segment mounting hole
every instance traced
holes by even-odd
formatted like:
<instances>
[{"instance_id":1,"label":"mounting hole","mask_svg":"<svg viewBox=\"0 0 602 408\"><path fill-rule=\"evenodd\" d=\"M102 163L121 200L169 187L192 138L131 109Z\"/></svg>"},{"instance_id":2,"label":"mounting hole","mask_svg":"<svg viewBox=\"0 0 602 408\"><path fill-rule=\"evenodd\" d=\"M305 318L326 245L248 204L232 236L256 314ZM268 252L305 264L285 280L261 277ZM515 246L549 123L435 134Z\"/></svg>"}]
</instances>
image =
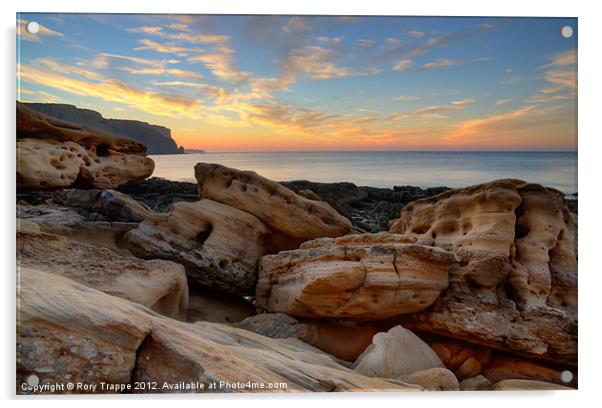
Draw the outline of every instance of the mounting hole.
<instances>
[{"instance_id":1,"label":"mounting hole","mask_svg":"<svg viewBox=\"0 0 602 408\"><path fill-rule=\"evenodd\" d=\"M39 32L39 28L40 28L38 23L34 21L30 21L32 22L28 22L26 26L26 30L31 34L36 34Z\"/></svg>"},{"instance_id":2,"label":"mounting hole","mask_svg":"<svg viewBox=\"0 0 602 408\"><path fill-rule=\"evenodd\" d=\"M37 375L33 374L30 374L26 379L27 384L32 387L39 385L39 378Z\"/></svg>"},{"instance_id":3,"label":"mounting hole","mask_svg":"<svg viewBox=\"0 0 602 408\"><path fill-rule=\"evenodd\" d=\"M572 27L568 26L563 26L561 29L561 34L563 37L567 39L572 37L573 35L573 31Z\"/></svg>"},{"instance_id":4,"label":"mounting hole","mask_svg":"<svg viewBox=\"0 0 602 408\"><path fill-rule=\"evenodd\" d=\"M573 376L572 372L568 370L565 370L560 373L560 377L561 381L565 383L569 383L573 380Z\"/></svg>"}]
</instances>

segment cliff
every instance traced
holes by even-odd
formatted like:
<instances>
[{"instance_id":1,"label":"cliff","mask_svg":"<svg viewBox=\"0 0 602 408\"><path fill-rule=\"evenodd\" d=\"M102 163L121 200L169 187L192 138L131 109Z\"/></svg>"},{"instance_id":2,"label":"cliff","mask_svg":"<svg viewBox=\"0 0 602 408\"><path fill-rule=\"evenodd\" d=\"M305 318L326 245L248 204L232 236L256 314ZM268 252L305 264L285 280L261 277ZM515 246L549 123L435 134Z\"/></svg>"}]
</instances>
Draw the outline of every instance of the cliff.
<instances>
[{"instance_id":1,"label":"cliff","mask_svg":"<svg viewBox=\"0 0 602 408\"><path fill-rule=\"evenodd\" d=\"M26 106L36 111L58 119L94 128L117 135L129 138L142 143L148 147L148 154L177 154L181 152L175 142L171 137L171 130L165 127L146 123L141 121L116 119L106 119L99 113L93 110L77 108L76 106L65 104L39 103L25 103Z\"/></svg>"}]
</instances>

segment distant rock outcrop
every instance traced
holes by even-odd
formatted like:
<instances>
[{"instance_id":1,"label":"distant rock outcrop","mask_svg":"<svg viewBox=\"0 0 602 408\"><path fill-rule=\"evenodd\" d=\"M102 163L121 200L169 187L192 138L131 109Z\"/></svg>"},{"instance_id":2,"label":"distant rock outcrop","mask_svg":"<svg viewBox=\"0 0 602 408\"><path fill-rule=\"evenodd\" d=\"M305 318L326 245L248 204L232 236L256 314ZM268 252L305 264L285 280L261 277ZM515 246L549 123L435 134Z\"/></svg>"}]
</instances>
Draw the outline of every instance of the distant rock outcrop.
<instances>
[{"instance_id":1,"label":"distant rock outcrop","mask_svg":"<svg viewBox=\"0 0 602 408\"><path fill-rule=\"evenodd\" d=\"M75 105L47 103L25 103L24 105L33 110L58 119L94 128L117 135L129 138L144 144L148 149L148 154L174 154L183 153L172 138L170 129L162 126L154 125L145 122L133 120L113 119L104 118L101 114L93 110L78 108Z\"/></svg>"}]
</instances>

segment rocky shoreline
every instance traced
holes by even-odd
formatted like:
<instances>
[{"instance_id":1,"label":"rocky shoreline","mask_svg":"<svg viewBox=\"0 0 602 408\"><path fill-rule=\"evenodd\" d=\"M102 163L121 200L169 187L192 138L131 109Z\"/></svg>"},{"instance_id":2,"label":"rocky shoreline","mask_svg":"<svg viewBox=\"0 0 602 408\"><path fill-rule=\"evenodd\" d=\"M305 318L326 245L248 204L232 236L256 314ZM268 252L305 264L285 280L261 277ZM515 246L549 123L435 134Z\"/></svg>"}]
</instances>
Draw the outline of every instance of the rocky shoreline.
<instances>
[{"instance_id":1,"label":"rocky shoreline","mask_svg":"<svg viewBox=\"0 0 602 408\"><path fill-rule=\"evenodd\" d=\"M173 182L149 177L144 150L120 139L26 113L18 118L18 143L34 166L18 167L17 224L18 291L17 296L17 394L49 393L50 384L84 384L88 387L60 390L66 393L377 391L573 389L577 387L577 218L560 191L519 180L498 180L458 189L402 187L388 190L358 187L348 183L275 182L252 172L201 162L194 167L196 183ZM59 160L71 148L89 156L102 170L88 171L85 159L74 155L71 168ZM123 155L133 155L139 171L122 169ZM101 147L110 139L114 148Z\"/></svg>"}]
</instances>

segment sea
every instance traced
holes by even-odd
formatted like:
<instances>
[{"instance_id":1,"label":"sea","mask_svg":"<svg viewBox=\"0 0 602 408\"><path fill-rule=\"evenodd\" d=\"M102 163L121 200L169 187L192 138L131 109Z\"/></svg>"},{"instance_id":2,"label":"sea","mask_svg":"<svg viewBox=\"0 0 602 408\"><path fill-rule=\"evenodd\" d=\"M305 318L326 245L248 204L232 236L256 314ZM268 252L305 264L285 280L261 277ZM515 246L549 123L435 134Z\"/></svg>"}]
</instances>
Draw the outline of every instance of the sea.
<instances>
[{"instance_id":1,"label":"sea","mask_svg":"<svg viewBox=\"0 0 602 408\"><path fill-rule=\"evenodd\" d=\"M505 152L443 151L323 151L319 152L272 152L216 153L167 155L151 155L156 165L153 176L179 181L194 181L194 165L199 162L216 163L242 170L251 170L270 179L279 181L306 180L317 182L350 182L360 186L388 188L405 185L424 187L446 186L456 188L503 178L515 178L555 188L569 195L577 194L577 152L509 151Z\"/></svg>"}]
</instances>

